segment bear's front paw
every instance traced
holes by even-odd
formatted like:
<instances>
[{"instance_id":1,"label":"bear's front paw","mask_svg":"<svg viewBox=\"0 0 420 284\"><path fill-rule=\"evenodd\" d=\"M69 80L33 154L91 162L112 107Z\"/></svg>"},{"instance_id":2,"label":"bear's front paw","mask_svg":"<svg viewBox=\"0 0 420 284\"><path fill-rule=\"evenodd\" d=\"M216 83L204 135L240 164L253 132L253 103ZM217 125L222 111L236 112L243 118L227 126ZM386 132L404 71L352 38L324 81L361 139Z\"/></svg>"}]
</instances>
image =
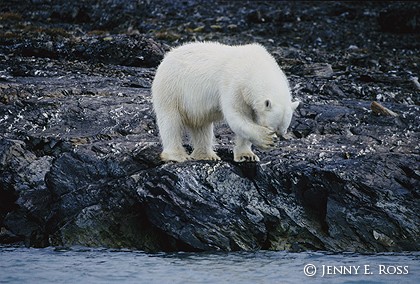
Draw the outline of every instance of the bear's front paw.
<instances>
[{"instance_id":1,"label":"bear's front paw","mask_svg":"<svg viewBox=\"0 0 420 284\"><path fill-rule=\"evenodd\" d=\"M237 153L234 151L234 161L237 162L259 162L260 160L258 156L256 155L251 151L247 152Z\"/></svg>"},{"instance_id":2,"label":"bear's front paw","mask_svg":"<svg viewBox=\"0 0 420 284\"><path fill-rule=\"evenodd\" d=\"M251 142L258 147L263 149L266 150L272 148L277 144L279 140L277 134L276 136L276 132L268 128L263 127L262 126L260 130L259 137L254 141Z\"/></svg>"}]
</instances>

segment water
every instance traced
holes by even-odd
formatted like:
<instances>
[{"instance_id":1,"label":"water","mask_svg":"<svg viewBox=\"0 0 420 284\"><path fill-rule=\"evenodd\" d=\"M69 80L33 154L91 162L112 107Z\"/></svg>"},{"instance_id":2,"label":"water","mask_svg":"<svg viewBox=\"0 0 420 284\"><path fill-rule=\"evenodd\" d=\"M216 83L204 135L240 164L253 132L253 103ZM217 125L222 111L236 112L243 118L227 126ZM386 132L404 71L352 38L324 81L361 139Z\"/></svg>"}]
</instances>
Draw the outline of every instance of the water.
<instances>
[{"instance_id":1,"label":"water","mask_svg":"<svg viewBox=\"0 0 420 284\"><path fill-rule=\"evenodd\" d=\"M420 252L397 254L385 254L365 255L349 253L345 254L335 254L316 252L295 253L262 251L256 252L216 253L160 253L152 254L139 251L100 249L77 247L65 249L46 248L42 249L13 247L0 247L0 283L231 283L301 283L305 281L320 283L419 283L420 275ZM315 273L313 277L305 276L304 268L308 274Z\"/></svg>"}]
</instances>

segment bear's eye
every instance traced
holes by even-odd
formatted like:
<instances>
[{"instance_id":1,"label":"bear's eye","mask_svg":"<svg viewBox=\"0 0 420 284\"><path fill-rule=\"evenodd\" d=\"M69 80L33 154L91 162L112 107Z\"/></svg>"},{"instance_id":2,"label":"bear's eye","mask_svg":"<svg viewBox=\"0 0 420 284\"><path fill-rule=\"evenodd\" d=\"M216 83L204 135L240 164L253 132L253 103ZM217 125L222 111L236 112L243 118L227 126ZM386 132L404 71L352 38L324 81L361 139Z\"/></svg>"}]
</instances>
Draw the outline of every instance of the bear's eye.
<instances>
[{"instance_id":1,"label":"bear's eye","mask_svg":"<svg viewBox=\"0 0 420 284\"><path fill-rule=\"evenodd\" d=\"M265 106L267 110L271 108L271 102L268 98L266 101L265 99Z\"/></svg>"}]
</instances>

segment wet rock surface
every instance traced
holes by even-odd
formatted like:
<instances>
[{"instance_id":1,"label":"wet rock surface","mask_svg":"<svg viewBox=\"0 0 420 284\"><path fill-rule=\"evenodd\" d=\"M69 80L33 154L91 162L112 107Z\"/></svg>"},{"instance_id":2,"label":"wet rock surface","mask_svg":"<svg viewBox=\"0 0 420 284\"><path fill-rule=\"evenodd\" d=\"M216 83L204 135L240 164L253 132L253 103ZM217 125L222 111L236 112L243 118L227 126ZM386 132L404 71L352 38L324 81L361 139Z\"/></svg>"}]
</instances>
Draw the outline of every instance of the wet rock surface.
<instances>
[{"instance_id":1,"label":"wet rock surface","mask_svg":"<svg viewBox=\"0 0 420 284\"><path fill-rule=\"evenodd\" d=\"M0 2L0 188L0 243L23 243L29 246L66 246L77 245L136 248L149 251L250 250L254 249L353 251L363 252L419 250L420 164L419 89L418 85L420 36L414 18L418 16L419 4L408 2L389 3L373 2L298 2L178 1L136 1L115 0L70 2L41 0ZM193 161L179 164L162 164L158 157L161 147L150 98L150 88L156 67L169 48L191 40L215 40L230 44L258 42L267 47L288 75L293 95L302 102L291 124L289 139L282 139L274 150L265 152L257 150L261 163L234 163L232 157L232 132L223 121L216 128L217 150L222 162ZM378 112L377 104L391 111L394 115Z\"/></svg>"}]
</instances>

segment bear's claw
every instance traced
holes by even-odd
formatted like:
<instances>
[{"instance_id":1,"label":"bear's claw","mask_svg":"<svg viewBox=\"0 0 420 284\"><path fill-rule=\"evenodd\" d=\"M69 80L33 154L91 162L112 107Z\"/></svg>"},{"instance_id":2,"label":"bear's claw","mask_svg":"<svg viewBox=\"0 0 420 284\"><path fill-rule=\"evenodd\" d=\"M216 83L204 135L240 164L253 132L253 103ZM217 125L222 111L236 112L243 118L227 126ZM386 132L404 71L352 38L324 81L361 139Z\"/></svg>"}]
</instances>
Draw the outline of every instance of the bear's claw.
<instances>
[{"instance_id":1,"label":"bear's claw","mask_svg":"<svg viewBox=\"0 0 420 284\"><path fill-rule=\"evenodd\" d=\"M278 135L277 137L276 132L271 130L267 128L263 128L262 132L258 140L253 143L255 145L265 150L275 147L279 140Z\"/></svg>"},{"instance_id":2,"label":"bear's claw","mask_svg":"<svg viewBox=\"0 0 420 284\"><path fill-rule=\"evenodd\" d=\"M234 161L237 162L259 162L260 160L258 156L251 152L248 153L234 154Z\"/></svg>"}]
</instances>

